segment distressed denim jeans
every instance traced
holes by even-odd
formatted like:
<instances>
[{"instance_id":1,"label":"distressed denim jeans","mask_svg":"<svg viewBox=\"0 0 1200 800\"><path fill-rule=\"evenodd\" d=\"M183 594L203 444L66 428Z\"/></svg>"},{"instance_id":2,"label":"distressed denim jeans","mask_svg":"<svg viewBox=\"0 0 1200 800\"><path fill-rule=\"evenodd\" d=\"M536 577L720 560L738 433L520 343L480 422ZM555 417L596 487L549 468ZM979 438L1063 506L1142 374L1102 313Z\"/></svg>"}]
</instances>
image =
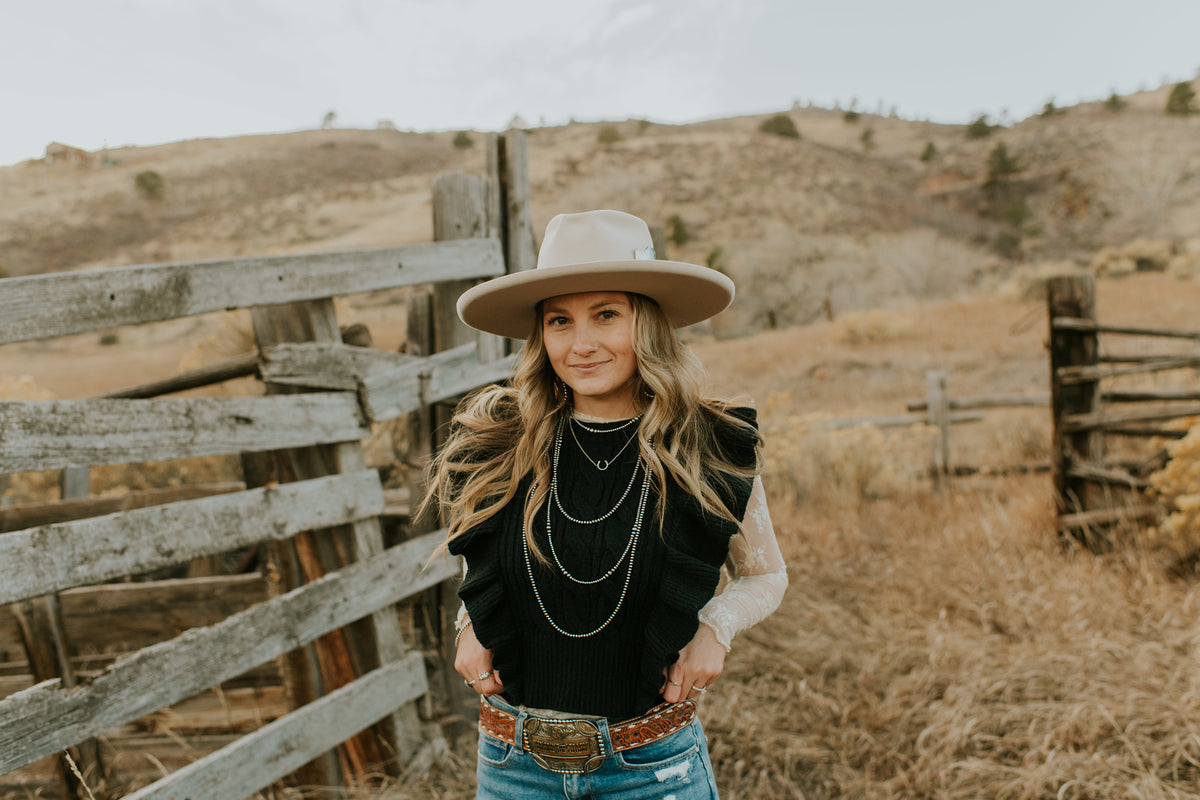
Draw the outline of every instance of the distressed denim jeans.
<instances>
[{"instance_id":1,"label":"distressed denim jeans","mask_svg":"<svg viewBox=\"0 0 1200 800\"><path fill-rule=\"evenodd\" d=\"M530 754L480 731L477 770L477 800L539 800L544 797L568 800L715 800L718 796L703 729L698 718L686 727L657 741L617 753L613 753L607 721L597 720L608 756L597 771L580 774L559 774L539 766ZM494 696L487 699L495 706L518 716L516 734L519 742L527 713Z\"/></svg>"}]
</instances>

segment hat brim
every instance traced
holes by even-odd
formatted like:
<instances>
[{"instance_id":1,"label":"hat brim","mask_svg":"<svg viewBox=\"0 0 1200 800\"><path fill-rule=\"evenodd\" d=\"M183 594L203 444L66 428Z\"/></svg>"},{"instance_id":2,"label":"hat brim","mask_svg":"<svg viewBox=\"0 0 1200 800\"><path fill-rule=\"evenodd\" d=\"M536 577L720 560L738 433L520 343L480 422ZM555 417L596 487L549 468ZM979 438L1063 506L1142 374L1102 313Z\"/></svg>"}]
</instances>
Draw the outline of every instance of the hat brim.
<instances>
[{"instance_id":1,"label":"hat brim","mask_svg":"<svg viewBox=\"0 0 1200 800\"><path fill-rule=\"evenodd\" d=\"M683 327L712 317L729 306L735 294L733 281L714 269L686 263L660 260L604 261L522 271L498 277L472 287L460 296L456 306L460 317L471 328L523 341L532 332L538 303L551 297L582 292L616 291L642 294L656 301L674 328Z\"/></svg>"}]
</instances>

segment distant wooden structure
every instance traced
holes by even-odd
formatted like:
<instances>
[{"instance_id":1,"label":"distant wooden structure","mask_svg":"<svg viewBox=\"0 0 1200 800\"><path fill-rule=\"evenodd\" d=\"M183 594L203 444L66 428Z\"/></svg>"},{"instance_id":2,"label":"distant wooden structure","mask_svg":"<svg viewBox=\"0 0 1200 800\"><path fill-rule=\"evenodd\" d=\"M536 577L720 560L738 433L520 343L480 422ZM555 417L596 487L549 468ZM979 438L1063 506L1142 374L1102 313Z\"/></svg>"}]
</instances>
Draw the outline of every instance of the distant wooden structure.
<instances>
[{"instance_id":1,"label":"distant wooden structure","mask_svg":"<svg viewBox=\"0 0 1200 800\"><path fill-rule=\"evenodd\" d=\"M1094 279L1089 275L1054 278L1049 282L1047 295L1050 336L1050 372L1053 425L1053 482L1059 502L1059 529L1098 551L1109 546L1109 531L1118 524L1156 519L1162 509L1144 495L1147 475L1162 467L1168 457L1164 448L1138 457L1108 457L1107 438L1176 439L1186 435L1186 429L1163 426L1171 420L1200 416L1200 386L1104 390L1101 383L1118 377L1200 368L1200 350L1158 355L1104 354L1100 346L1100 336L1153 337L1200 343L1200 331L1105 325L1097 321Z\"/></svg>"},{"instance_id":2,"label":"distant wooden structure","mask_svg":"<svg viewBox=\"0 0 1200 800\"><path fill-rule=\"evenodd\" d=\"M44 163L49 165L58 164L66 164L78 166L87 166L91 163L92 155L89 151L58 142L51 142L46 145L43 159Z\"/></svg>"},{"instance_id":3,"label":"distant wooden structure","mask_svg":"<svg viewBox=\"0 0 1200 800\"><path fill-rule=\"evenodd\" d=\"M415 473L437 439L442 405L481 385L508 378L514 359L503 340L473 334L453 320L453 300L465 284L533 265L525 134L516 131L487 137L489 175L440 177L434 188L435 242L372 250L129 267L6 279L0 292L0 343L42 339L240 308L250 308L258 351L227 362L88 400L0 403L0 474L63 469L62 501L0 509L0 757L0 795L22 787L43 797L96 797L191 798L239 800L295 772L308 785L353 786L408 761L439 734L420 713L432 690L443 703L463 707L443 631L458 605L452 593L428 594L460 571L448 557L431 558L444 534L433 524L385 539L381 519L404 517L421 484L385 491L378 473L365 467L361 442L374 424L405 417L424 450L412 465ZM115 730L146 727L187 705L235 730L176 770L160 766L156 780L121 775L101 741ZM243 482L147 491L119 499L87 497L88 467L223 455L240 455ZM346 344L333 306L334 296L413 286L410 352L394 354ZM144 581L136 577L225 554L257 552L262 573ZM255 397L177 398L165 394L250 374L260 376L267 393ZM284 706L265 726L230 699L244 691ZM420 614L436 622L422 633L395 606L418 596L446 603ZM24 780L28 766L43 759L60 759L59 787ZM219 686L224 707L206 710L201 694ZM87 786L80 785L62 754L69 752Z\"/></svg>"}]
</instances>

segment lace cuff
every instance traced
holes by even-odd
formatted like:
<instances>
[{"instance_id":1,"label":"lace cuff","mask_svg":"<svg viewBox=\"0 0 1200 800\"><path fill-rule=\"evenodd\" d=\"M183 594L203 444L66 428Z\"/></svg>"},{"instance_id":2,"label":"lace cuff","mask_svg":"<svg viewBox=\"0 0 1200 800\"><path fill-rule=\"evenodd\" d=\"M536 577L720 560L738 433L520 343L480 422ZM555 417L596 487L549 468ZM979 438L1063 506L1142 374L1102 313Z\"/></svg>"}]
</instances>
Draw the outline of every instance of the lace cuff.
<instances>
[{"instance_id":1,"label":"lace cuff","mask_svg":"<svg viewBox=\"0 0 1200 800\"><path fill-rule=\"evenodd\" d=\"M760 477L756 476L741 533L730 540L729 557L725 566L731 579L722 592L706 603L699 613L699 621L713 629L719 642L729 650L734 636L770 615L779 605L788 583L786 568L776 539Z\"/></svg>"}]
</instances>

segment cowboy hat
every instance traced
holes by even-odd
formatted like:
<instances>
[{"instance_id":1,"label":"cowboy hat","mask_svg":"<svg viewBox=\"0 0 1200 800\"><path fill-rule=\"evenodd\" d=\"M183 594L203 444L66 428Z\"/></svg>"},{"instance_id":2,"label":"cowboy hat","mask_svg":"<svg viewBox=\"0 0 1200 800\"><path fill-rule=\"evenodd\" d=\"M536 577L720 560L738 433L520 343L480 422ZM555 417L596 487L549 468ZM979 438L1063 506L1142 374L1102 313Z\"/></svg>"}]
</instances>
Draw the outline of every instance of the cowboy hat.
<instances>
[{"instance_id":1,"label":"cowboy hat","mask_svg":"<svg viewBox=\"0 0 1200 800\"><path fill-rule=\"evenodd\" d=\"M549 222L535 269L504 275L474 286L461 295L456 305L460 318L471 328L516 339L525 339L534 328L537 304L548 298L571 293L607 291L635 292L651 298L658 304L674 328L701 322L727 308L734 296L734 282L717 270L692 264L656 259L649 229L642 219L619 211L599 210L556 216Z\"/></svg>"}]
</instances>

